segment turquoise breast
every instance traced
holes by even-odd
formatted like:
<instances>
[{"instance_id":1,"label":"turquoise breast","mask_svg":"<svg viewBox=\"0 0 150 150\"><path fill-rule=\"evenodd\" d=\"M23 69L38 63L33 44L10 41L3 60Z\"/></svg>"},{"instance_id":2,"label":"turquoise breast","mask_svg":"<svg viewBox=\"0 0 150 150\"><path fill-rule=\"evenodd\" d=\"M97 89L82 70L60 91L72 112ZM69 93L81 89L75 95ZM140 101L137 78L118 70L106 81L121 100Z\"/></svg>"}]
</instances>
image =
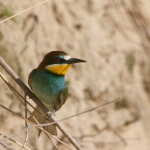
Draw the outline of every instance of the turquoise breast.
<instances>
[{"instance_id":1,"label":"turquoise breast","mask_svg":"<svg viewBox=\"0 0 150 150\"><path fill-rule=\"evenodd\" d=\"M60 92L64 86L65 84L65 80L64 76L57 75L53 74L50 72L44 69L37 71L32 80L31 86L34 93L49 109L50 110L52 110L55 105L56 107L60 105Z\"/></svg>"}]
</instances>

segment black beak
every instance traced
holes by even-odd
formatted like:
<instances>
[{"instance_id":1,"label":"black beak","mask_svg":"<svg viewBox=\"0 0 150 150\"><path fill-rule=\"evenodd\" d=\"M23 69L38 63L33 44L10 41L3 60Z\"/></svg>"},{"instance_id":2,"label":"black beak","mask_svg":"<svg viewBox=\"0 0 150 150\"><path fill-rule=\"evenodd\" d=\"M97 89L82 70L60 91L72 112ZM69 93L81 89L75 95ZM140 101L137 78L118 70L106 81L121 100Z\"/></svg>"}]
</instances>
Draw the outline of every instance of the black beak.
<instances>
[{"instance_id":1,"label":"black beak","mask_svg":"<svg viewBox=\"0 0 150 150\"><path fill-rule=\"evenodd\" d=\"M70 58L68 61L67 59L65 63L70 64L78 63L83 62L87 62L84 60L74 58Z\"/></svg>"}]
</instances>

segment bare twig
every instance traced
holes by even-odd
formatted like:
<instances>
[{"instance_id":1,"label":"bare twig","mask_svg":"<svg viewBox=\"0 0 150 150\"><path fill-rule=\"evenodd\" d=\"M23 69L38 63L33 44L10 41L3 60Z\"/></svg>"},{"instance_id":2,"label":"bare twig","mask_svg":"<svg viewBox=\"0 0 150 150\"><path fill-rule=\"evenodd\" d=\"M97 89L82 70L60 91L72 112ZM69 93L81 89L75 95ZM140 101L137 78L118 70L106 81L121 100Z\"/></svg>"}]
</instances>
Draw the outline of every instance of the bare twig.
<instances>
[{"instance_id":1,"label":"bare twig","mask_svg":"<svg viewBox=\"0 0 150 150\"><path fill-rule=\"evenodd\" d=\"M0 141L0 145L1 145L7 149L8 150L15 150L7 145L7 144Z\"/></svg>"},{"instance_id":2,"label":"bare twig","mask_svg":"<svg viewBox=\"0 0 150 150\"><path fill-rule=\"evenodd\" d=\"M63 142L54 136L52 135L48 132L42 128L41 128L40 124L39 124L34 127L36 127L41 130L48 135L59 141L61 143L71 150L73 150L73 149ZM33 125L34 126L34 123L33 123L27 119L24 118L11 110L7 108L1 104L0 103L0 107L1 107L10 112L24 120L29 123ZM13 135L1 140L0 141L1 142L16 136L23 132L24 131L29 130L27 129L31 129L29 128L33 126L31 126L27 128L22 130L19 132Z\"/></svg>"},{"instance_id":3,"label":"bare twig","mask_svg":"<svg viewBox=\"0 0 150 150\"><path fill-rule=\"evenodd\" d=\"M49 136L48 135L49 141L50 139L56 149L59 150L58 146L53 142Z\"/></svg>"},{"instance_id":4,"label":"bare twig","mask_svg":"<svg viewBox=\"0 0 150 150\"><path fill-rule=\"evenodd\" d=\"M24 98L25 100L25 108L26 106L25 111L25 117L27 120L27 109L26 111L27 106L26 95L26 93ZM28 130L26 130L26 138L23 146L25 146L28 139ZM27 129L28 125L27 122L25 120L25 126Z\"/></svg>"},{"instance_id":5,"label":"bare twig","mask_svg":"<svg viewBox=\"0 0 150 150\"><path fill-rule=\"evenodd\" d=\"M24 148L25 149L30 150L32 150L27 147L23 145L18 142L17 142L14 140L10 138L9 139L9 140ZM6 138L8 137L0 133L1 136Z\"/></svg>"},{"instance_id":6,"label":"bare twig","mask_svg":"<svg viewBox=\"0 0 150 150\"><path fill-rule=\"evenodd\" d=\"M48 116L50 115L50 111L45 107L43 103L39 100L38 99L31 91L24 83L17 75L8 65L1 56L0 58L0 63L1 65L5 70L16 82L29 97L32 98L32 99L43 112ZM57 122L57 123L54 124L59 128L59 129L66 137L75 147L78 150L82 150L82 148L80 146L72 136L63 128L61 124ZM53 115L51 118L53 122L57 121L55 117ZM46 132L45 129L44 131Z\"/></svg>"},{"instance_id":7,"label":"bare twig","mask_svg":"<svg viewBox=\"0 0 150 150\"><path fill-rule=\"evenodd\" d=\"M116 99L112 101L106 103L98 106L86 111L80 113L66 118L59 120L56 121L51 123L43 124L35 124L29 127L22 130L14 135L13 135L7 138L9 138L11 138L17 135L18 135L24 131L31 129L29 128L38 127L38 129L40 125L40 127L45 126L46 126L54 124L59 122L62 121L75 117L82 114L90 112L98 108L99 107L103 107L101 106L107 105L119 99L121 98L119 98L117 99ZM32 123L28 120L20 116L11 110L8 110L9 109L4 106L0 104L1 107L11 112L22 118L28 122L32 124L34 123ZM7 139L0 140L2 141L8 139L6 138ZM45 131L45 130L43 131L47 133L49 133Z\"/></svg>"},{"instance_id":8,"label":"bare twig","mask_svg":"<svg viewBox=\"0 0 150 150\"><path fill-rule=\"evenodd\" d=\"M24 99L22 95L10 84L4 76L0 73L0 76L9 88L16 96L17 93L18 96L16 97L20 96L18 97L21 98L24 102ZM43 115L42 114L39 110L34 107L26 100L27 103L35 110L43 117L45 117L46 120L47 118Z\"/></svg>"},{"instance_id":9,"label":"bare twig","mask_svg":"<svg viewBox=\"0 0 150 150\"><path fill-rule=\"evenodd\" d=\"M42 2L27 9L23 11L12 16L0 22L0 24L15 17L23 13L36 7L40 5L49 1L50 0L46 0Z\"/></svg>"}]
</instances>

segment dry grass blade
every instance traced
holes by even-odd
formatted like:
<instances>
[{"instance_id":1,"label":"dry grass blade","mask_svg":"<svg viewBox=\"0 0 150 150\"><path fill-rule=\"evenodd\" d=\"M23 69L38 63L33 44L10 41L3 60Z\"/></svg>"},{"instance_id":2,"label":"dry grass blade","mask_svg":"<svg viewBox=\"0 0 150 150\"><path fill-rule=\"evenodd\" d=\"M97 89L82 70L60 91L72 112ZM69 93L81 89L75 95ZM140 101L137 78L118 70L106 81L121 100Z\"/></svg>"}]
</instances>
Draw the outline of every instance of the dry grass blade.
<instances>
[{"instance_id":1,"label":"dry grass blade","mask_svg":"<svg viewBox=\"0 0 150 150\"><path fill-rule=\"evenodd\" d=\"M11 19L23 13L36 7L40 5L49 1L50 0L46 0L42 2L27 9L23 11L12 16L0 22L0 24L5 22L6 21Z\"/></svg>"}]
</instances>

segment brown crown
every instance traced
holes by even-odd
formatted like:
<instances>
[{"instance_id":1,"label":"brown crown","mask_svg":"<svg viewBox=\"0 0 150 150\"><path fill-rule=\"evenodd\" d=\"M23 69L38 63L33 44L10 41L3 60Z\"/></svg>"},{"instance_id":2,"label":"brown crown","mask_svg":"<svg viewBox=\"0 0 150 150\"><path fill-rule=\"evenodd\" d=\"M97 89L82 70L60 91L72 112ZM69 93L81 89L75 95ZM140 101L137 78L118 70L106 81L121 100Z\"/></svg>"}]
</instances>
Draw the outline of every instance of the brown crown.
<instances>
[{"instance_id":1,"label":"brown crown","mask_svg":"<svg viewBox=\"0 0 150 150\"><path fill-rule=\"evenodd\" d=\"M38 71L44 68L47 64L47 60L51 60L56 57L60 55L66 55L66 53L62 51L52 51L48 53L44 56L44 57L42 61L39 65L37 69L37 71Z\"/></svg>"}]
</instances>

